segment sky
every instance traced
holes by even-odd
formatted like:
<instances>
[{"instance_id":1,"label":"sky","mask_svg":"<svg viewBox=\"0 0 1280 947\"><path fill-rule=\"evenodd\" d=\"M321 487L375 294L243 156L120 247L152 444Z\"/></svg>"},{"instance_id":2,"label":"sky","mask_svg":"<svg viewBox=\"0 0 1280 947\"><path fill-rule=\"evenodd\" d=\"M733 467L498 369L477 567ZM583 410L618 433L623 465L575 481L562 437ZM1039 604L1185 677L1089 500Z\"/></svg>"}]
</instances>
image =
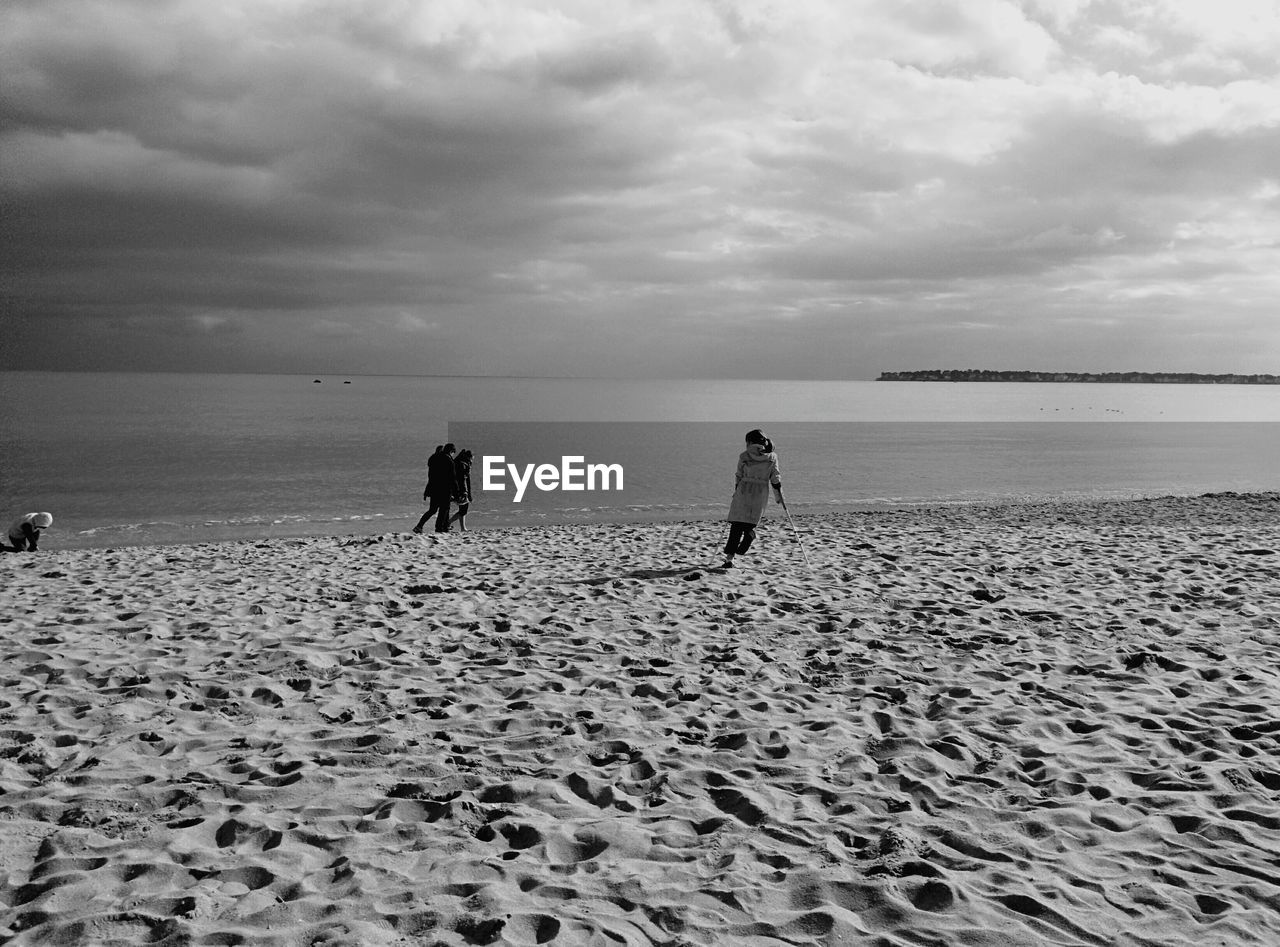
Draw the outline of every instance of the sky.
<instances>
[{"instance_id":1,"label":"sky","mask_svg":"<svg viewBox=\"0 0 1280 947\"><path fill-rule=\"evenodd\" d=\"M1280 373L1280 6L1269 0L99 0L5 0L0 7L0 357L4 369L220 371L566 376L871 379L880 372L933 368Z\"/></svg>"}]
</instances>

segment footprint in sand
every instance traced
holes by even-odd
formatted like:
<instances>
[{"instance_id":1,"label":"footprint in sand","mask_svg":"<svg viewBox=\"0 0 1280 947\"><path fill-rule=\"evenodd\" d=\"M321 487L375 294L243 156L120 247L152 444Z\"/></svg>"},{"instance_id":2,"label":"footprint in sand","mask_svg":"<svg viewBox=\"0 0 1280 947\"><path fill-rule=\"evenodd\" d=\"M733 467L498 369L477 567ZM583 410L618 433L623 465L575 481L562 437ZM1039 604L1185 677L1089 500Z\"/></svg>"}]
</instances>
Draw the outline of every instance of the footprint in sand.
<instances>
[{"instance_id":1,"label":"footprint in sand","mask_svg":"<svg viewBox=\"0 0 1280 947\"><path fill-rule=\"evenodd\" d=\"M546 852L552 865L576 865L595 859L607 850L610 845L609 841L588 828L574 830L572 835L567 835L567 829L547 840Z\"/></svg>"}]
</instances>

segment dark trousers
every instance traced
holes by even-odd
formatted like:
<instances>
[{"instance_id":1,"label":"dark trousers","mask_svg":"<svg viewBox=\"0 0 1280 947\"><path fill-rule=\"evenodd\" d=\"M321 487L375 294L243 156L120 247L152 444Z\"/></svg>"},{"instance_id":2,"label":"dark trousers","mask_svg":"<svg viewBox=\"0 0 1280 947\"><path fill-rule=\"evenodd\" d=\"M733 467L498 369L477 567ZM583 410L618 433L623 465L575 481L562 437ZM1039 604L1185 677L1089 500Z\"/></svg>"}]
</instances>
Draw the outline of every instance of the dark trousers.
<instances>
[{"instance_id":1,"label":"dark trousers","mask_svg":"<svg viewBox=\"0 0 1280 947\"><path fill-rule=\"evenodd\" d=\"M741 522L731 522L729 536L724 550L726 556L746 554L755 537L755 525Z\"/></svg>"},{"instance_id":2,"label":"dark trousers","mask_svg":"<svg viewBox=\"0 0 1280 947\"><path fill-rule=\"evenodd\" d=\"M430 507L422 516L415 528L419 532L433 515L437 515L435 527L435 532L447 532L449 523L449 513L450 497L446 496L430 497Z\"/></svg>"},{"instance_id":3,"label":"dark trousers","mask_svg":"<svg viewBox=\"0 0 1280 947\"><path fill-rule=\"evenodd\" d=\"M432 509L438 509L438 513L435 525L435 532L449 532L450 507L451 497L447 496L437 497L432 499Z\"/></svg>"}]
</instances>

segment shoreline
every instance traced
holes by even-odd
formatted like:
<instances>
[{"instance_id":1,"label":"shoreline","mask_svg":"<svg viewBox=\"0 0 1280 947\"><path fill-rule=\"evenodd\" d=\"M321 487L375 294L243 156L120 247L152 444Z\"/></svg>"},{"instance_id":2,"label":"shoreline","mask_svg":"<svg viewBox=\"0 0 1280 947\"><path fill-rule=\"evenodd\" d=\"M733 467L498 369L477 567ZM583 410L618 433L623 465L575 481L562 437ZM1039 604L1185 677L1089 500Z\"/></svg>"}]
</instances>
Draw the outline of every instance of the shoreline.
<instances>
[{"instance_id":1,"label":"shoreline","mask_svg":"<svg viewBox=\"0 0 1280 947\"><path fill-rule=\"evenodd\" d=\"M946 943L1131 947L1268 944L1280 940L1280 850L1272 838L1280 823L1280 673L1273 660L1280 624L1280 492L1123 500L1078 500L794 516L813 568L807 569L785 520L767 522L739 567L718 570L723 521L511 527L443 537L395 533L6 554L0 604L9 624L0 645L0 939L10 943L360 945L597 943L715 945Z\"/></svg>"},{"instance_id":2,"label":"shoreline","mask_svg":"<svg viewBox=\"0 0 1280 947\"><path fill-rule=\"evenodd\" d=\"M53 545L59 537L56 532L46 533L44 552L102 551L120 548L145 548L155 546L184 546L285 540L361 537L395 534L406 530L386 528L395 524L417 522L417 510L400 515L377 514L341 519L307 521L307 525L266 522L256 518L213 528L207 520L186 525L164 521L120 526L102 525L72 533L72 546ZM810 518L850 515L874 515L909 510L1076 504L1141 502L1166 499L1195 499L1200 497L1265 495L1271 491L1230 491L1204 492L1192 490L1184 493L1124 491L1037 496L1032 495L974 498L867 499L795 508L792 516ZM724 510L719 506L704 513L683 506L660 511L651 507L632 512L614 511L583 516L577 511L506 515L487 510L474 510L469 532L480 534L495 530L536 529L558 526L616 526L685 522L723 522ZM129 539L127 533L161 526L176 530L207 529L212 535L199 538ZM778 519L778 510L771 504L765 519ZM502 522L512 518L538 521L526 522ZM113 532L117 535L102 539L97 534ZM259 534L245 535L257 529Z\"/></svg>"}]
</instances>

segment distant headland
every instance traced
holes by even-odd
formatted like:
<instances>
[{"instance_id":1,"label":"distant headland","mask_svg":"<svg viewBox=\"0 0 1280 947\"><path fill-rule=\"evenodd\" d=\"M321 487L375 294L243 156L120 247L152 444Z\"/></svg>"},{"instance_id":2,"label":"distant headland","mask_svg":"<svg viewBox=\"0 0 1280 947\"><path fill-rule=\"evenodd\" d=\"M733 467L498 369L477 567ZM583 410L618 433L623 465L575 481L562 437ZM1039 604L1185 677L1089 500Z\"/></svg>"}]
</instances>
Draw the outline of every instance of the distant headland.
<instances>
[{"instance_id":1,"label":"distant headland","mask_svg":"<svg viewBox=\"0 0 1280 947\"><path fill-rule=\"evenodd\" d=\"M1000 371L965 369L932 369L925 370L894 372L882 372L876 381L949 382L1026 382L1093 383L1270 385L1280 384L1280 376L1269 374L1204 374L1169 372L1117 372L1095 373L1022 371Z\"/></svg>"}]
</instances>

